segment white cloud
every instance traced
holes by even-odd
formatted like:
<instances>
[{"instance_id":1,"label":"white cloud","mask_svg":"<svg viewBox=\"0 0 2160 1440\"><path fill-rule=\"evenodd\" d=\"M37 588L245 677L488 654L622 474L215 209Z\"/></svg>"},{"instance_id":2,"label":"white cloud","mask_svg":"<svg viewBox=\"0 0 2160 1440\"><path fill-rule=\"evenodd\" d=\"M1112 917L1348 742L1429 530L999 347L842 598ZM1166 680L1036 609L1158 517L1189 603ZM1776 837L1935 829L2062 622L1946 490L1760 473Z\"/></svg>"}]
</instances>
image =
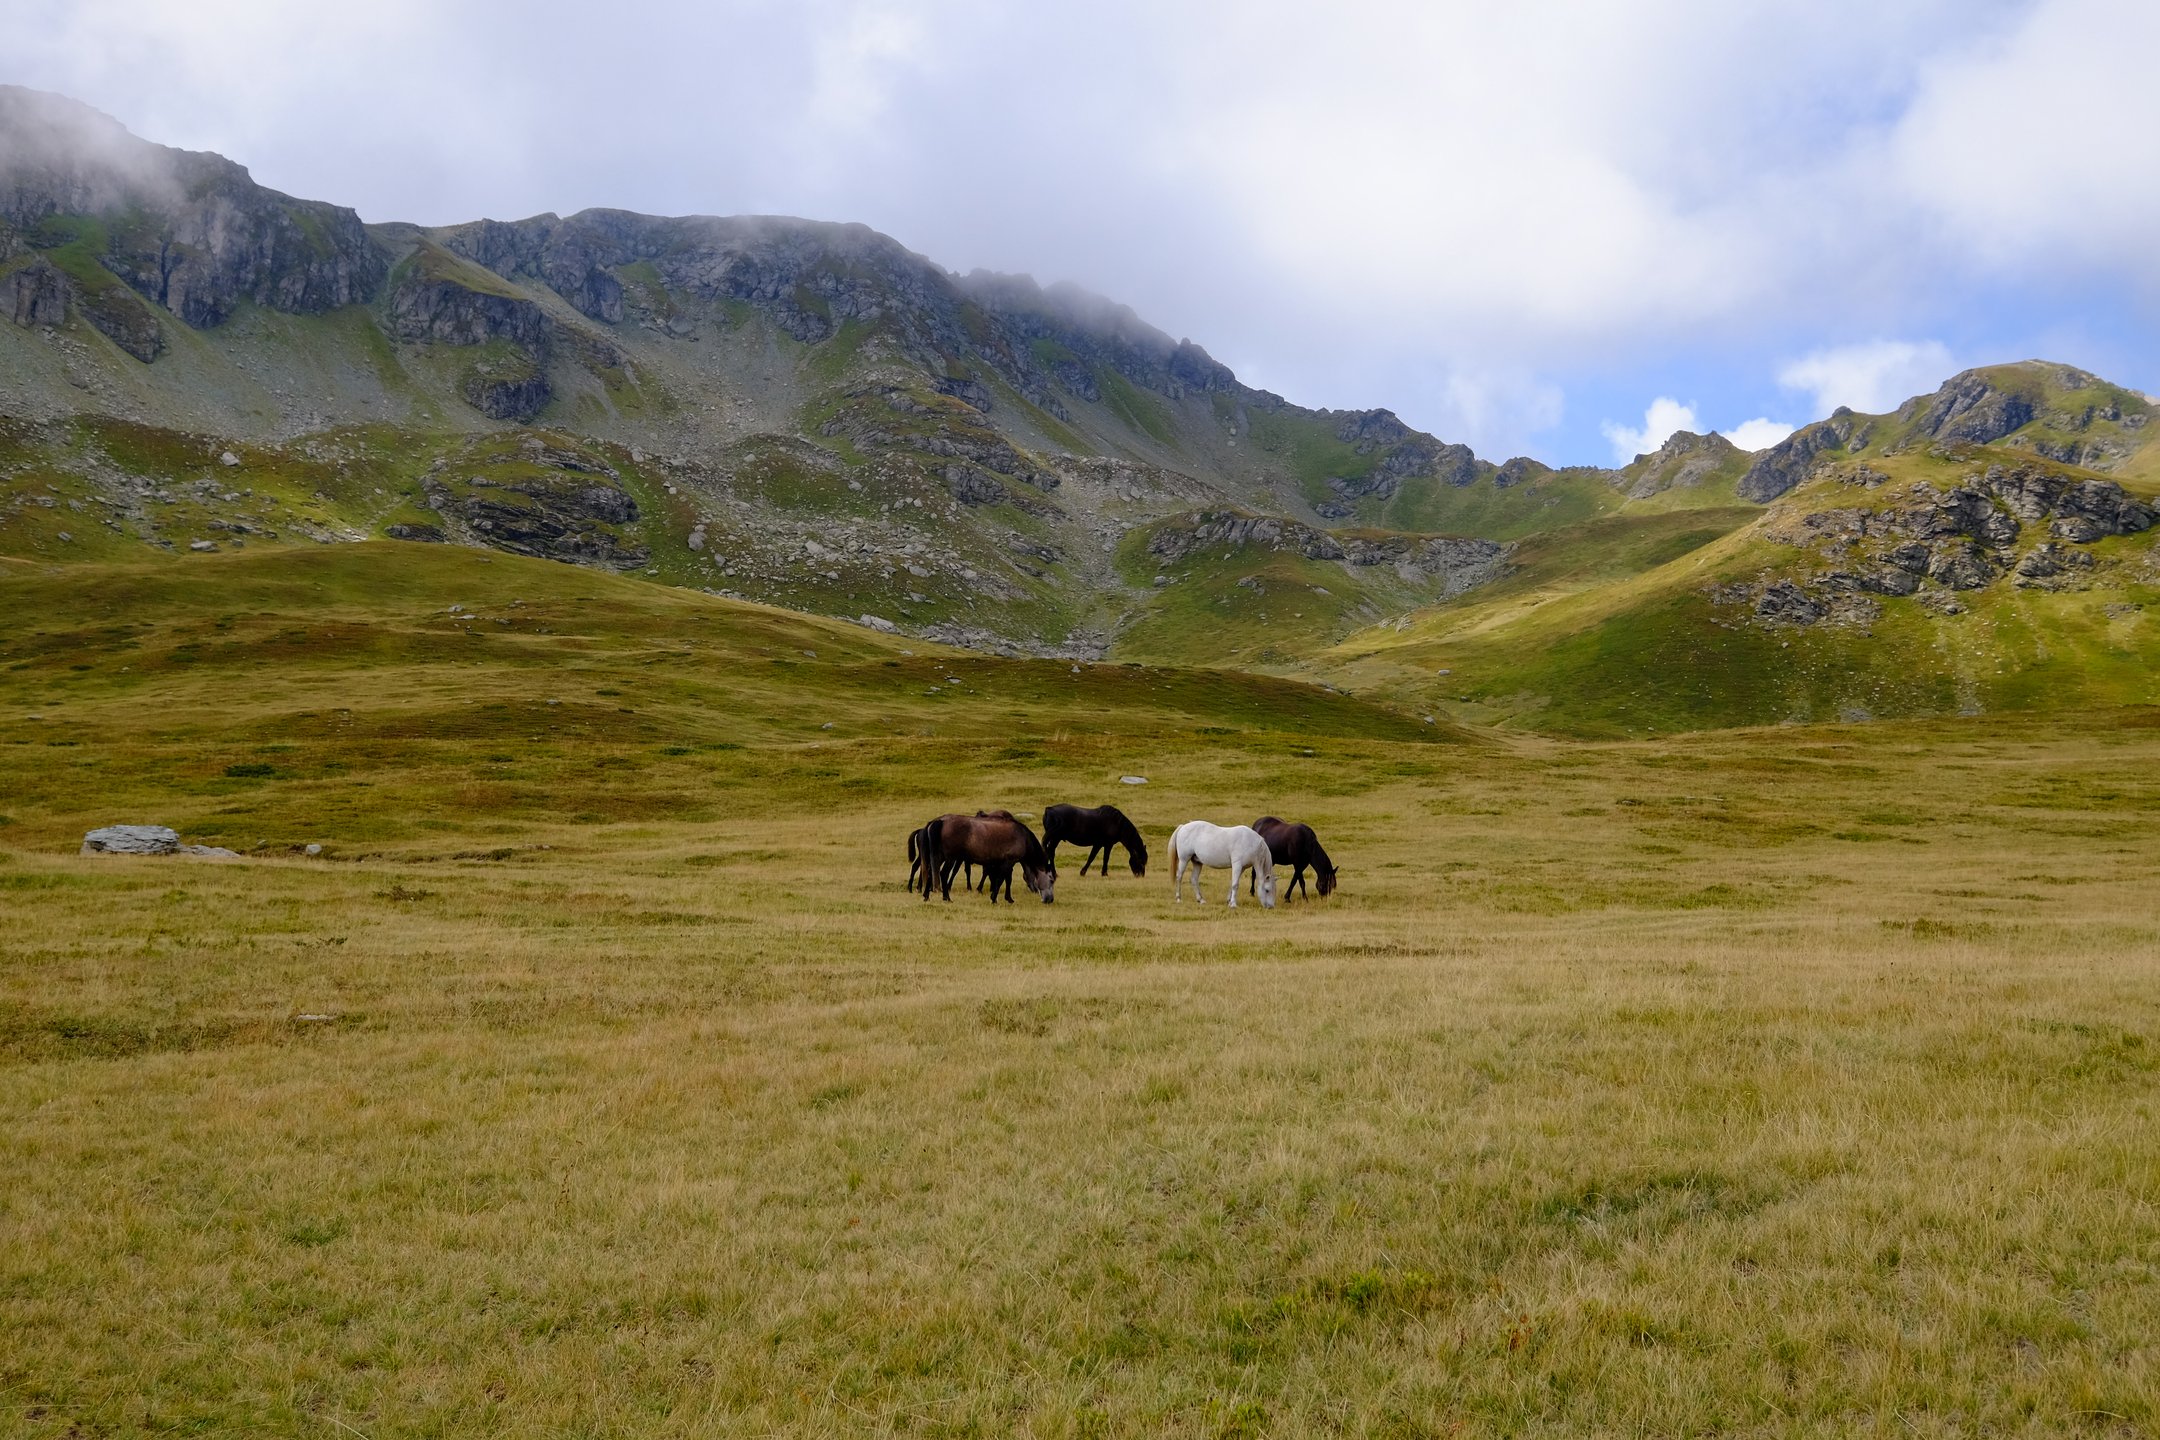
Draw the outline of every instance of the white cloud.
<instances>
[{"instance_id":1,"label":"white cloud","mask_svg":"<svg viewBox=\"0 0 2160 1440\"><path fill-rule=\"evenodd\" d=\"M1885 413L1912 396L1933 391L1956 370L1949 349L1939 341L1876 340L1817 350L1785 365L1778 373L1779 385L1811 395L1811 418L1823 418L1842 405L1866 413Z\"/></svg>"},{"instance_id":2,"label":"white cloud","mask_svg":"<svg viewBox=\"0 0 2160 1440\"><path fill-rule=\"evenodd\" d=\"M639 0L634 28L663 46L596 46L578 0L530 0L512 27L491 7L438 0L372 0L331 28L306 24L296 0L13 0L8 78L89 100L151 139L226 150L276 187L354 205L370 220L448 221L605 205L665 213L770 211L868 223L956 270L980 265L1076 281L1251 367L1293 400L1396 407L1412 424L1517 445L1559 416L1553 377L1610 373L1651 348L1789 353L1830 339L1823 317L1859 313L1889 334L1934 333L1948 315L1983 317L1991 346L2065 294L2117 334L2124 296L2159 296L2160 173L2143 161L2160 126L2160 5L2148 0L1846 0L1776 3L1341 0L1319 9L1285 0L1038 0ZM1893 403L1826 361L1793 388L1855 405ZM1505 404L1443 377L1513 374ZM1599 449L1595 412L1566 421L1568 444ZM1761 403L1702 388L1711 415ZM232 56L247 56L247 85L232 84Z\"/></svg>"},{"instance_id":3,"label":"white cloud","mask_svg":"<svg viewBox=\"0 0 2160 1440\"><path fill-rule=\"evenodd\" d=\"M1694 408L1669 397L1660 396L1647 407L1642 427L1635 428L1609 421L1603 423L1601 429L1612 446L1616 462L1625 466L1640 454L1653 452L1677 431L1700 431L1700 425Z\"/></svg>"},{"instance_id":4,"label":"white cloud","mask_svg":"<svg viewBox=\"0 0 2160 1440\"><path fill-rule=\"evenodd\" d=\"M2146 0L2035 0L2014 26L1932 55L1922 70L1915 96L1890 137L1885 171L1936 222L1934 240L1953 254L1992 268L2038 264L2054 276L2070 268L2120 268L2152 290L2151 239L2160 228L2160 184L2155 184L2150 139L2160 132L2160 86L2153 82L2151 59L2160 49L2160 8Z\"/></svg>"},{"instance_id":5,"label":"white cloud","mask_svg":"<svg viewBox=\"0 0 2160 1440\"><path fill-rule=\"evenodd\" d=\"M1792 434L1796 426L1765 418L1750 419L1721 433L1742 451L1758 452L1769 448Z\"/></svg>"}]
</instances>

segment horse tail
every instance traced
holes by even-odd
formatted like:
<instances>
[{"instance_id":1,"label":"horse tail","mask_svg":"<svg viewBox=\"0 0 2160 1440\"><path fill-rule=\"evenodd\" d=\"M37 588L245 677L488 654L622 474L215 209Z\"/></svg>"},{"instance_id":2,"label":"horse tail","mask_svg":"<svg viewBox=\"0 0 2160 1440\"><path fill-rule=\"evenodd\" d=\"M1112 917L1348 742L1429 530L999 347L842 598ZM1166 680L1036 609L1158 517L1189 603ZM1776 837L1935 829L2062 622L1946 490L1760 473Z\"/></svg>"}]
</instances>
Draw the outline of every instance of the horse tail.
<instances>
[{"instance_id":1,"label":"horse tail","mask_svg":"<svg viewBox=\"0 0 2160 1440\"><path fill-rule=\"evenodd\" d=\"M1310 847L1309 858L1317 874L1319 893L1323 898L1332 893L1336 883L1336 869L1313 831L1307 825L1304 836Z\"/></svg>"},{"instance_id":2,"label":"horse tail","mask_svg":"<svg viewBox=\"0 0 2160 1440\"><path fill-rule=\"evenodd\" d=\"M922 840L922 864L923 898L927 901L936 886L943 862L941 829L943 822L942 817L929 821L920 832Z\"/></svg>"}]
</instances>

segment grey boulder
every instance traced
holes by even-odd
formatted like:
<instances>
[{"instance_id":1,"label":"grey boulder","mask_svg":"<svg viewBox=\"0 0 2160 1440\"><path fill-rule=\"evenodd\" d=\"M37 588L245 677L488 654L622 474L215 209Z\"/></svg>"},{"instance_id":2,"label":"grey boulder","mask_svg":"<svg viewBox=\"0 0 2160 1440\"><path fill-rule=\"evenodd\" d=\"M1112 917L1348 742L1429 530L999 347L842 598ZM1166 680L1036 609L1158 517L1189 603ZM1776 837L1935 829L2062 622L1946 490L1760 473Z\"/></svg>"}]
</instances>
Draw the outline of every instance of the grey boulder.
<instances>
[{"instance_id":1,"label":"grey boulder","mask_svg":"<svg viewBox=\"0 0 2160 1440\"><path fill-rule=\"evenodd\" d=\"M152 825L113 825L92 830L86 834L80 851L84 854L166 855L178 853L180 846L179 833L167 827Z\"/></svg>"}]
</instances>

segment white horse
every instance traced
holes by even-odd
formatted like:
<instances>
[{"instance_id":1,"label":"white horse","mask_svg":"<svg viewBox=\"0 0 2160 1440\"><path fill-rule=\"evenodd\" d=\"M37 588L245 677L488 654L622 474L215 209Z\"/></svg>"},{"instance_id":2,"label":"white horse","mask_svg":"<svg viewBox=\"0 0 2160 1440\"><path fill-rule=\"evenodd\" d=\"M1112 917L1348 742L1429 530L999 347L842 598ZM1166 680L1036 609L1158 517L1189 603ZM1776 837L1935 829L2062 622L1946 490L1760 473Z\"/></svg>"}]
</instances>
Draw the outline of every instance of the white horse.
<instances>
[{"instance_id":1,"label":"white horse","mask_svg":"<svg viewBox=\"0 0 2160 1440\"><path fill-rule=\"evenodd\" d=\"M1174 861L1173 899L1182 902L1182 885L1189 865L1195 902L1205 904L1201 889L1201 872L1206 866L1228 867L1231 872L1228 904L1235 909L1240 878L1248 869L1257 875L1257 892L1264 908L1275 907L1276 883L1272 854L1265 840L1249 826L1222 827L1200 819L1181 824L1174 832L1170 843Z\"/></svg>"}]
</instances>

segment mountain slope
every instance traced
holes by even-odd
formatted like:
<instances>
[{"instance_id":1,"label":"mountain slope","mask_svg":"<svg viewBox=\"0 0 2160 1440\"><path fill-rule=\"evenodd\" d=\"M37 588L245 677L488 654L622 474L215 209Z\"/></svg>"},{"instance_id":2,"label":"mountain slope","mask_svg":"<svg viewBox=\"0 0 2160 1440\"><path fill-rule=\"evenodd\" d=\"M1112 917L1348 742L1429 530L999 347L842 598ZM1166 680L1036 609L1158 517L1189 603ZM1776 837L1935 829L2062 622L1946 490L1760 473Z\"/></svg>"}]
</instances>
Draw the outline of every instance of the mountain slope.
<instances>
[{"instance_id":1,"label":"mountain slope","mask_svg":"<svg viewBox=\"0 0 2160 1440\"><path fill-rule=\"evenodd\" d=\"M13 510L58 496L105 511L121 533L165 547L388 535L492 545L896 625L966 643L1098 655L1125 633L1173 630L1184 597L1163 594L1132 538L1234 512L1313 530L1341 523L1420 554L1449 534L1507 540L1628 503L1626 474L1491 463L1408 427L1388 411L1314 412L1245 385L1196 345L1171 339L1109 301L1021 277L951 274L866 227L763 217L662 219L609 210L431 228L376 224L260 188L230 161L148 145L82 106L21 90L0 90L0 133L29 140L0 150L0 287L13 287L15 327L0 326L0 407L11 418ZM1442 599L1460 582L1352 563L1338 541L1299 543L1341 600L1322 627L1269 647L1277 664L1379 617ZM83 536L31 516L0 533L0 554L78 555ZM244 503L251 488L313 505L304 525L278 528ZM506 486L500 468L528 441L562 463ZM177 485L201 491L202 514L153 498ZM1274 562L1255 552L1220 577L1231 586ZM206 215L243 240L205 252ZM244 474L225 475L216 458L244 456Z\"/></svg>"},{"instance_id":2,"label":"mountain slope","mask_svg":"<svg viewBox=\"0 0 2160 1440\"><path fill-rule=\"evenodd\" d=\"M1628 575L1598 568L1620 540L1591 524L1518 547L1508 579L1441 606L1404 625L1354 635L1317 660L1318 672L1459 716L1595 735L1724 725L2160 703L2160 635L2145 617L2160 598L2160 555L2152 533L2160 501L2149 401L2068 367L2030 362L1965 373L1885 416L1837 415L1808 440L1755 463L1804 463L1801 477L1767 507L1701 512L1730 528ZM2113 465L2112 475L2052 457L2051 450Z\"/></svg>"},{"instance_id":3,"label":"mountain slope","mask_svg":"<svg viewBox=\"0 0 2160 1440\"><path fill-rule=\"evenodd\" d=\"M953 274L866 227L770 217L648 217L610 209L439 227L361 223L350 210L267 191L229 160L152 146L72 101L0 86L0 342L0 561L101 560L391 539L484 548L596 567L985 649L1249 668L1380 689L1418 710L1587 732L2145 699L2146 502L2160 487L2153 402L2077 369L2037 361L1970 371L1882 416L1839 412L1752 456L1719 437L1680 433L1621 469L1490 462L1378 410L1316 411L1246 385L1203 351L1084 291L1011 276Z\"/></svg>"}]
</instances>

